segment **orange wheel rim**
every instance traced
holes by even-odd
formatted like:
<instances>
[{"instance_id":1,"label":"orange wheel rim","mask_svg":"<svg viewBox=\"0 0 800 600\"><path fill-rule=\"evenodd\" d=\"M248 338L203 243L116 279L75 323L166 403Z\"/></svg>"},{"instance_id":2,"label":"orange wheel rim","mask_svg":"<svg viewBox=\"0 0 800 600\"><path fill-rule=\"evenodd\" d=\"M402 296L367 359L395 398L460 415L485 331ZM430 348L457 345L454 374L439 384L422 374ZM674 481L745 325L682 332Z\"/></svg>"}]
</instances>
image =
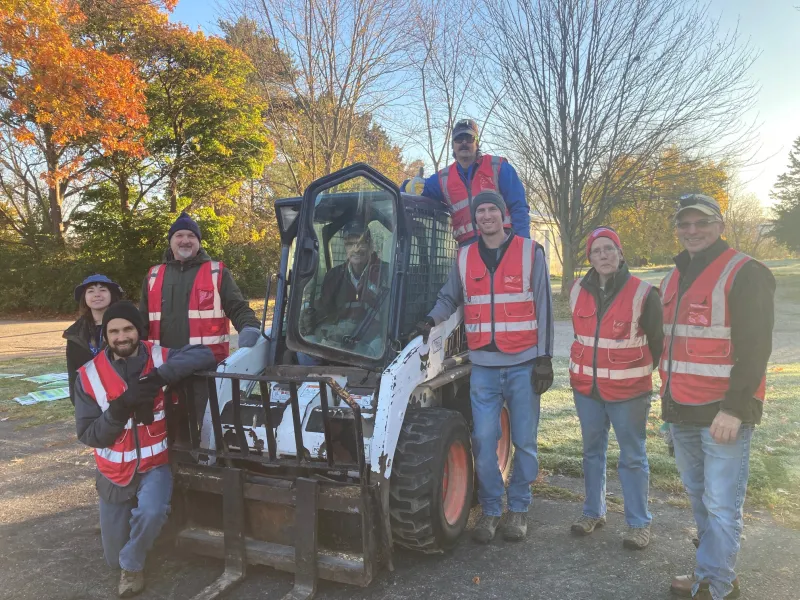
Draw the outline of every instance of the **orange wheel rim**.
<instances>
[{"instance_id":1,"label":"orange wheel rim","mask_svg":"<svg viewBox=\"0 0 800 600\"><path fill-rule=\"evenodd\" d=\"M500 420L501 432L501 436L497 448L497 453L499 469L504 474L508 464L510 453L510 417L508 409L504 406L501 410Z\"/></svg>"},{"instance_id":2,"label":"orange wheel rim","mask_svg":"<svg viewBox=\"0 0 800 600\"><path fill-rule=\"evenodd\" d=\"M442 484L443 510L447 523L452 526L456 524L462 515L467 502L468 474L468 462L467 450L461 441L457 441L450 445L444 467L444 471Z\"/></svg>"}]
</instances>

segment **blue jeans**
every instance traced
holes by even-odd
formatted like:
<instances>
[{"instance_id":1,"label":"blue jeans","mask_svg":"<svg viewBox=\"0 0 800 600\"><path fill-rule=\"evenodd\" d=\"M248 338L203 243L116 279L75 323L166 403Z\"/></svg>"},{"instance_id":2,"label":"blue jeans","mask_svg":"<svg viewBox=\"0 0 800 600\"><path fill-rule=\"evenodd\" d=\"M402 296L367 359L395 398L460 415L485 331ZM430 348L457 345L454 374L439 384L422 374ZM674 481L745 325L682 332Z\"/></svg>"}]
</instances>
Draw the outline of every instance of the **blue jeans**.
<instances>
[{"instance_id":1,"label":"blue jeans","mask_svg":"<svg viewBox=\"0 0 800 600\"><path fill-rule=\"evenodd\" d=\"M100 498L100 519L102 543L107 564L113 568L121 568L128 571L143 571L147 553L152 547L166 521L169 511L173 484L171 471L169 465L162 465L140 475L139 485L135 498L120 504L110 503Z\"/></svg>"},{"instance_id":2,"label":"blue jeans","mask_svg":"<svg viewBox=\"0 0 800 600\"><path fill-rule=\"evenodd\" d=\"M472 440L478 484L478 496L484 515L493 516L502 516L502 500L504 485L498 462L497 448L501 435L500 417L502 408L506 403L510 414L511 436L515 449L513 472L507 491L509 510L513 512L526 512L531 502L530 486L538 476L537 434L540 411L540 397L533 392L532 377L533 363L507 367L485 367L473 365L471 375L471 402L473 418L473 431Z\"/></svg>"},{"instance_id":3,"label":"blue jeans","mask_svg":"<svg viewBox=\"0 0 800 600\"><path fill-rule=\"evenodd\" d=\"M581 427L583 446L583 464L585 491L583 514L595 518L606 515L606 468L610 426L613 426L620 449L620 456L617 469L622 488L626 523L633 528L643 528L650 524L652 517L648 509L649 467L645 446L647 417L650 409L650 396L619 402L605 402L592 399L573 390L574 400Z\"/></svg>"},{"instance_id":4,"label":"blue jeans","mask_svg":"<svg viewBox=\"0 0 800 600\"><path fill-rule=\"evenodd\" d=\"M740 537L743 525L743 510L749 473L749 458L753 426L741 426L736 442L728 444L719 444L712 439L709 427L678 424L672 423L671 429L674 442L676 463L692 506L700 543L696 555L696 566L695 573L697 580L709 583L711 593L714 600L721 600L734 589L732 583L736 576L734 569L740 545ZM696 582L693 592L700 586Z\"/></svg>"}]
</instances>

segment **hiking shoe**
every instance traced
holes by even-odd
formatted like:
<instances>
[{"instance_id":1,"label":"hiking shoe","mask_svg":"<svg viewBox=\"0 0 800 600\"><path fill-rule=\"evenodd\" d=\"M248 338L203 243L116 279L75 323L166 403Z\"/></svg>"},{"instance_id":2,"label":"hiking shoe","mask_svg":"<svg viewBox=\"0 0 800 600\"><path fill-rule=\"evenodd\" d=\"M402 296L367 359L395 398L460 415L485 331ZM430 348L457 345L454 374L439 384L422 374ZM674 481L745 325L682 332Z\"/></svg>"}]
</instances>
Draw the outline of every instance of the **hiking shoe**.
<instances>
[{"instance_id":1,"label":"hiking shoe","mask_svg":"<svg viewBox=\"0 0 800 600\"><path fill-rule=\"evenodd\" d=\"M623 537L623 546L628 549L641 550L647 547L650 541L650 525L639 528L628 527Z\"/></svg>"},{"instance_id":2,"label":"hiking shoe","mask_svg":"<svg viewBox=\"0 0 800 600\"><path fill-rule=\"evenodd\" d=\"M503 529L503 538L507 541L520 541L525 538L527 531L527 512L509 512Z\"/></svg>"},{"instance_id":3,"label":"hiking shoe","mask_svg":"<svg viewBox=\"0 0 800 600\"><path fill-rule=\"evenodd\" d=\"M482 515L472 533L472 537L473 541L484 544L489 543L494 537L501 517L497 516Z\"/></svg>"},{"instance_id":4,"label":"hiking shoe","mask_svg":"<svg viewBox=\"0 0 800 600\"><path fill-rule=\"evenodd\" d=\"M573 523L571 527L572 533L583 536L591 534L595 528L604 526L606 523L606 517L602 516L596 518L585 515L581 515L578 520Z\"/></svg>"},{"instance_id":5,"label":"hiking shoe","mask_svg":"<svg viewBox=\"0 0 800 600\"><path fill-rule=\"evenodd\" d=\"M119 598L128 598L136 595L142 592L144 588L144 580L143 571L134 572L122 569L121 573L118 591Z\"/></svg>"},{"instance_id":6,"label":"hiking shoe","mask_svg":"<svg viewBox=\"0 0 800 600\"><path fill-rule=\"evenodd\" d=\"M684 575L675 577L672 581L671 586L671 592L675 595L688 598L692 597L691 591L693 586L696 581L696 577L693 575ZM734 600L740 597L740 589L738 580L738 576L732 583L733 589L725 598L725 600ZM711 598L710 593L707 598ZM707 587L707 584L702 584L706 587Z\"/></svg>"}]
</instances>

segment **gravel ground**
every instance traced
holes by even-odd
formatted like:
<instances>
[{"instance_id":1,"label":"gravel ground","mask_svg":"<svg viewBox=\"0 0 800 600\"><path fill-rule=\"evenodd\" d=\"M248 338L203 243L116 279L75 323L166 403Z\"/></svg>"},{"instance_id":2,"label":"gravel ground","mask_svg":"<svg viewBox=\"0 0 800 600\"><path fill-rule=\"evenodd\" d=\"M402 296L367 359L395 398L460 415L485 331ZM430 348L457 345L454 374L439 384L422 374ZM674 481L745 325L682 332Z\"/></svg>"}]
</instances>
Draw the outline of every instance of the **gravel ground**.
<instances>
[{"instance_id":1,"label":"gravel ground","mask_svg":"<svg viewBox=\"0 0 800 600\"><path fill-rule=\"evenodd\" d=\"M465 539L448 555L429 557L398 551L393 573L379 572L366 590L321 582L317 598L330 600L363 599L423 600L537 598L667 600L670 577L692 570L694 550L691 543L692 513L657 494L652 500L654 540L644 552L625 551L620 543L624 522L621 514L610 513L608 526L585 539L569 536L568 525L580 512L580 504L563 500L537 499L529 515L529 539L513 545L499 540L484 548ZM98 529L97 503L93 483L93 456L75 440L72 422L15 430L13 421L0 423L0 600L106 600L115 596L116 576L104 565ZM743 599L800 600L800 533L775 524L766 513L748 514L738 572L742 581ZM181 600L190 598L222 572L222 562L181 554L166 546L151 553L146 570L148 585L141 599ZM291 588L292 576L264 568L250 568L247 580L224 597L229 598L280 598ZM549 484L581 492L581 481L555 476ZM619 486L612 480L608 489L619 496Z\"/></svg>"}]
</instances>

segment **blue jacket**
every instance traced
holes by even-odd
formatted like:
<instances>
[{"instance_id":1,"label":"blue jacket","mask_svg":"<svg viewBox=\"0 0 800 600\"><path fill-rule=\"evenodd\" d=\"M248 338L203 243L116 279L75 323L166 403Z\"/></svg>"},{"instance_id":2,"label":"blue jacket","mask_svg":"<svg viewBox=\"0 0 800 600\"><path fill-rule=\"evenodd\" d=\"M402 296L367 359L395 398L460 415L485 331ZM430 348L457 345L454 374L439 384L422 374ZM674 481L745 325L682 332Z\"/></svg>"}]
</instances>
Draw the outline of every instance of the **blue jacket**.
<instances>
[{"instance_id":1,"label":"blue jacket","mask_svg":"<svg viewBox=\"0 0 800 600\"><path fill-rule=\"evenodd\" d=\"M499 174L499 191L506 203L510 215L512 227L516 235L530 239L530 216L524 188L513 166L506 161L501 164ZM438 173L426 178L422 195L434 199L446 202L441 189ZM464 182L472 179L475 171L475 164L471 165L466 172L457 161L456 164L458 172ZM405 187L405 181L402 189Z\"/></svg>"}]
</instances>

